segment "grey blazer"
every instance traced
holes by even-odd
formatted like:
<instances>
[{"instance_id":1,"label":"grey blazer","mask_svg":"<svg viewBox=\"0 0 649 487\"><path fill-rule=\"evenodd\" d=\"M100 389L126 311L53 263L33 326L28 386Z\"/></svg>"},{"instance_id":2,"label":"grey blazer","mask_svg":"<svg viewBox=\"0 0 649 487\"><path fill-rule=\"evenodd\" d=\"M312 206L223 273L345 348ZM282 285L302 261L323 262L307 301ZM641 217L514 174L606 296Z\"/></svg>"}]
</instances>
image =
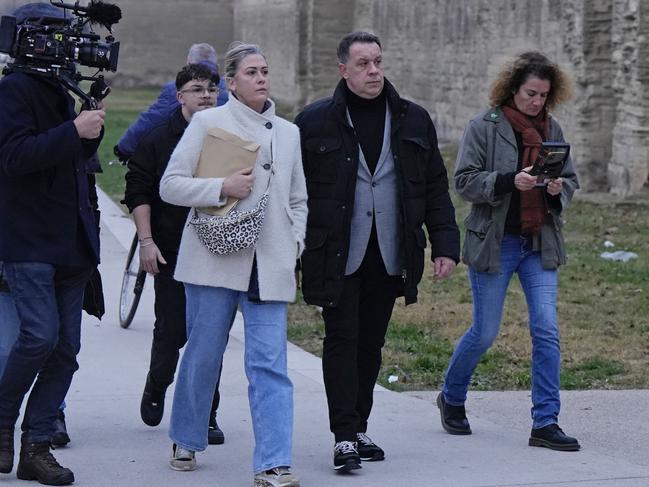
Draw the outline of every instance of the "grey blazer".
<instances>
[{"instance_id":1,"label":"grey blazer","mask_svg":"<svg viewBox=\"0 0 649 487\"><path fill-rule=\"evenodd\" d=\"M345 271L345 275L350 275L358 269L365 255L371 231L373 218L375 220L379 247L388 275L401 275L400 253L402 242L401 221L398 188L398 180L391 149L391 118L389 108L387 108L384 129L382 150L373 175L370 171L363 153L359 147L359 161L352 218L349 252ZM351 125L351 119L348 112L348 120Z\"/></svg>"},{"instance_id":2,"label":"grey blazer","mask_svg":"<svg viewBox=\"0 0 649 487\"><path fill-rule=\"evenodd\" d=\"M471 211L465 220L466 233L462 254L462 262L481 272L500 272L500 247L503 236L505 222L512 194L495 195L494 191L497 174L516 171L518 160L518 149L513 129L500 108L494 108L480 114L470 121L466 128L458 150L454 175L455 189L462 198L472 203ZM561 212L568 206L575 190L579 188L578 181L570 157L562 171L563 184L559 208L549 207L553 222L543 226L540 236L534 241L534 248L541 252L542 264L545 269L553 269L566 262L565 246L563 241ZM562 130L558 122L551 117L549 141L564 141Z\"/></svg>"}]
</instances>

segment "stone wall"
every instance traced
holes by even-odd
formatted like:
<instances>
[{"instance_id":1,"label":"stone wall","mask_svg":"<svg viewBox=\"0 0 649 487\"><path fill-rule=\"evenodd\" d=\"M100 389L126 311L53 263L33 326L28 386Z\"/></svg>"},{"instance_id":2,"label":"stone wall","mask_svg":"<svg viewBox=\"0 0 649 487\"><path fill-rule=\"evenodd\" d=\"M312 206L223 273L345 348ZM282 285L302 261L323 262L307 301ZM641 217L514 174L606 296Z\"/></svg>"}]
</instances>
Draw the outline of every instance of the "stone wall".
<instances>
[{"instance_id":1,"label":"stone wall","mask_svg":"<svg viewBox=\"0 0 649 487\"><path fill-rule=\"evenodd\" d=\"M293 92L299 89L298 63L300 52L300 47L298 42L299 32L299 0L270 0L262 2L250 0L239 0L234 3L234 39L252 43L258 44L267 56L271 74L271 89L273 98L289 103L293 96Z\"/></svg>"},{"instance_id":2,"label":"stone wall","mask_svg":"<svg viewBox=\"0 0 649 487\"><path fill-rule=\"evenodd\" d=\"M540 49L572 71L563 52L561 33L565 31L566 17L562 12L573 1L549 2L510 0L503 1L473 0L450 2L443 0L429 0L425 2L402 2L357 0L355 16L357 28L376 32L383 40L387 75L394 80L402 95L413 99L429 109L442 140L458 141L466 124L473 115L488 106L487 98L489 86L503 60L520 51L530 49ZM564 124L572 118L572 105L557 114ZM551 3L562 3L562 9L552 9Z\"/></svg>"},{"instance_id":3,"label":"stone wall","mask_svg":"<svg viewBox=\"0 0 649 487\"><path fill-rule=\"evenodd\" d=\"M153 1L131 0L115 0L122 9L123 19L114 27L115 35L121 42L119 73L117 81L133 84L145 84L157 86L169 80L186 61L187 49L193 43L206 42L214 46L221 59L233 35L233 13L231 0L157 0Z\"/></svg>"},{"instance_id":4,"label":"stone wall","mask_svg":"<svg viewBox=\"0 0 649 487\"><path fill-rule=\"evenodd\" d=\"M307 0L281 2L270 11L289 9L292 15L291 27L280 33L284 43L277 51L267 47L266 51L273 62L288 52L298 60L295 72L284 72L289 66L285 60L280 61L280 72L274 67L274 97L297 112L305 103L330 94L338 78L335 55L336 44L344 33L357 28L377 33L383 41L386 76L394 82L402 94L425 106L430 111L442 141L457 142L470 116L486 107L489 84L504 60L526 49L542 50L562 66L574 81L575 97L553 114L564 126L565 136L571 143L582 186L586 191L607 190L624 195L637 192L646 187L649 174L649 100L649 61L648 56L649 2L638 0L459 0L416 0L405 2L389 0L364 0L332 1ZM258 9L264 9L268 20L267 2L246 0L236 20L238 24L254 24L261 15ZM266 22L266 27L258 23L255 32L276 32L273 22Z\"/></svg>"},{"instance_id":5,"label":"stone wall","mask_svg":"<svg viewBox=\"0 0 649 487\"><path fill-rule=\"evenodd\" d=\"M579 168L580 182L583 189L607 190L607 168L611 155L613 131L615 120L615 100L612 94L611 31L612 9L610 0L593 0L585 2L574 2L574 10L566 15L567 20L563 38L563 50L574 71L575 93L572 109L574 116L569 127L565 127L571 143L573 156Z\"/></svg>"},{"instance_id":6,"label":"stone wall","mask_svg":"<svg viewBox=\"0 0 649 487\"><path fill-rule=\"evenodd\" d=\"M616 0L614 4L612 37L613 53L613 83L614 95L617 102L616 121L613 133L612 155L608 169L608 180L612 192L621 195L636 193L646 186L649 172L649 7L645 0Z\"/></svg>"},{"instance_id":7,"label":"stone wall","mask_svg":"<svg viewBox=\"0 0 649 487\"><path fill-rule=\"evenodd\" d=\"M117 85L158 85L170 78L184 61L187 47L194 42L210 42L222 55L230 41L236 39L258 43L267 55L271 69L273 97L284 112L295 114L307 103L330 94L339 79L335 51L340 37L353 29L375 31L383 41L387 77L393 81L401 93L426 107L435 121L441 141L457 143L469 118L487 106L488 87L502 61L525 49L541 49L560 64L574 80L575 98L555 111L571 144L583 190L608 190L621 195L636 193L647 187L649 169L649 0L408 0L177 0L120 0L125 17L114 30L122 45ZM26 1L0 0L0 13L5 13Z\"/></svg>"}]
</instances>

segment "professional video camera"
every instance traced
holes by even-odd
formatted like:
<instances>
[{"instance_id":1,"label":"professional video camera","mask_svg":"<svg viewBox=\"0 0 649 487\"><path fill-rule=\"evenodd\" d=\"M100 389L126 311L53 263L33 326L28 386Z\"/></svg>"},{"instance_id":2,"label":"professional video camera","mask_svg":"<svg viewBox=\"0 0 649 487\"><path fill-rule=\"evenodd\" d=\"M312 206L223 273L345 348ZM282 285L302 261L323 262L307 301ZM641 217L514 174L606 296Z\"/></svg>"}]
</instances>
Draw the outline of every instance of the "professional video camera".
<instances>
[{"instance_id":1,"label":"professional video camera","mask_svg":"<svg viewBox=\"0 0 649 487\"><path fill-rule=\"evenodd\" d=\"M116 71L119 51L119 44L112 35L106 37L105 42L101 42L101 37L91 29L94 24L101 24L112 34L112 26L121 19L121 10L118 6L97 0L93 0L85 7L80 6L78 0L72 5L50 0L50 5L63 9L50 16L46 15L30 16L20 20L13 16L2 16L0 24L0 52L9 54L15 60L4 68L3 74L16 71L39 75L60 81L65 87L80 97L87 108L96 108L97 102L107 96L110 90L100 72L104 70ZM91 76L85 76L77 71L77 63L84 66L98 68L98 72ZM85 93L79 86L81 80L93 81L89 94ZM66 16L69 9L74 15Z\"/></svg>"}]
</instances>

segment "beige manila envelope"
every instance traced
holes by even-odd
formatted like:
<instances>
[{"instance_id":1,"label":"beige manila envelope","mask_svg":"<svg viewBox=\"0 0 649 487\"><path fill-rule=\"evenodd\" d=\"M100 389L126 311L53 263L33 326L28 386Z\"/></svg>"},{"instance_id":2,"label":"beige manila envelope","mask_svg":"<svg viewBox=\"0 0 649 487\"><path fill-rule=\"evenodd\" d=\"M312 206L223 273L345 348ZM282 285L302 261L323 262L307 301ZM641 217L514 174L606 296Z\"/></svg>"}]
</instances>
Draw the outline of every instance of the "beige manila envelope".
<instances>
[{"instance_id":1,"label":"beige manila envelope","mask_svg":"<svg viewBox=\"0 0 649 487\"><path fill-rule=\"evenodd\" d=\"M243 140L236 135L219 128L209 128L205 137L194 177L209 178L225 178L242 169L254 166L260 145L254 142ZM228 197L226 204L220 207L214 207L200 208L199 211L209 214L222 216L228 213L238 202L237 198Z\"/></svg>"}]
</instances>

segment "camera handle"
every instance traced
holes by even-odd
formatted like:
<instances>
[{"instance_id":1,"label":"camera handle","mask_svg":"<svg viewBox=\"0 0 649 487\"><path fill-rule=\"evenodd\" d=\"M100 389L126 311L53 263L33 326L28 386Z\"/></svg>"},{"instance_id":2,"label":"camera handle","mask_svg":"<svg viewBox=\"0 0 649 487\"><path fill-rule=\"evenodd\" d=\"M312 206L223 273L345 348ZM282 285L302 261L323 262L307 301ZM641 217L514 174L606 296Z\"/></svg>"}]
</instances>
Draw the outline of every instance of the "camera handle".
<instances>
[{"instance_id":1,"label":"camera handle","mask_svg":"<svg viewBox=\"0 0 649 487\"><path fill-rule=\"evenodd\" d=\"M75 79L67 74L63 72L59 72L57 77L63 85L67 89L77 95L83 102L84 108L92 110L97 108L97 101L88 94L83 91L80 87Z\"/></svg>"},{"instance_id":2,"label":"camera handle","mask_svg":"<svg viewBox=\"0 0 649 487\"><path fill-rule=\"evenodd\" d=\"M23 65L16 63L9 63L1 72L5 75L11 72L19 72L46 77L50 79L57 80L67 89L78 96L82 101L83 109L90 110L94 110L98 108L98 102L107 96L111 90L105 81L103 75L91 76L84 76L75 72L70 73L61 69L50 71L32 66ZM77 83L82 80L93 81L89 93L84 92Z\"/></svg>"},{"instance_id":3,"label":"camera handle","mask_svg":"<svg viewBox=\"0 0 649 487\"><path fill-rule=\"evenodd\" d=\"M83 109L90 110L95 110L99 107L98 102L107 96L110 92L110 88L105 82L103 76L93 77L86 77L77 75L73 78L66 73L59 72L58 77L63 85L69 90L77 95L83 102ZM85 93L78 84L78 80L90 80L94 81L90 89L90 93Z\"/></svg>"}]
</instances>

